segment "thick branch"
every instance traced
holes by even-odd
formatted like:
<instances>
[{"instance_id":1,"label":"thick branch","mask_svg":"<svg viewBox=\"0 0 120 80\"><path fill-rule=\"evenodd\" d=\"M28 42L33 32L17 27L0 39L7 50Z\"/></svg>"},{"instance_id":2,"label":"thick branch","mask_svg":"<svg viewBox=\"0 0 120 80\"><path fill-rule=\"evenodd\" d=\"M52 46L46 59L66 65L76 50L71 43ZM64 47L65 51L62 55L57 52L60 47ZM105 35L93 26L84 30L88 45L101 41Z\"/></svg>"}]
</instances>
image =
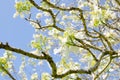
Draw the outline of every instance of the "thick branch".
<instances>
[{"instance_id":1,"label":"thick branch","mask_svg":"<svg viewBox=\"0 0 120 80\"><path fill-rule=\"evenodd\" d=\"M1 43L0 44L0 48L8 50L21 54L32 58L39 59L47 60L50 65L52 69L52 76L56 78L61 78L74 73L85 74L90 74L95 71L96 71L101 61L104 56L109 54L110 56L110 53L117 54L115 52L107 51L102 53L102 54L99 59L94 66L90 68L87 70L79 69L81 70L70 70L65 73L64 73L60 75L57 74L57 69L56 65L51 56L50 56L44 52L42 52L43 56L34 55L34 54L24 51L20 49L14 48L8 45L8 43L5 44Z\"/></svg>"},{"instance_id":2,"label":"thick branch","mask_svg":"<svg viewBox=\"0 0 120 80\"><path fill-rule=\"evenodd\" d=\"M51 3L47 0L42 0L45 2L51 7L59 10L66 11L76 10L82 12L82 9L74 7L65 8L58 6L55 5Z\"/></svg>"},{"instance_id":3,"label":"thick branch","mask_svg":"<svg viewBox=\"0 0 120 80\"><path fill-rule=\"evenodd\" d=\"M74 73L85 74L91 74L91 71L87 70L79 69L81 70L70 70L65 73L60 75L56 75L55 78L62 78L66 76Z\"/></svg>"},{"instance_id":4,"label":"thick branch","mask_svg":"<svg viewBox=\"0 0 120 80\"><path fill-rule=\"evenodd\" d=\"M50 65L52 69L52 76L55 76L57 73L57 68L55 63L52 58L52 57L47 54L43 52L42 51L43 55L47 58L46 59Z\"/></svg>"},{"instance_id":5,"label":"thick branch","mask_svg":"<svg viewBox=\"0 0 120 80\"><path fill-rule=\"evenodd\" d=\"M47 54L43 52L41 53L45 56L40 56L27 52L20 49L14 48L9 45L8 44L7 42L6 44L0 43L0 48L7 50L9 50L23 55L33 58L38 59L47 60L50 65L52 69L52 75L55 76L57 71L57 68L55 63L52 58L52 57Z\"/></svg>"},{"instance_id":6,"label":"thick branch","mask_svg":"<svg viewBox=\"0 0 120 80\"><path fill-rule=\"evenodd\" d=\"M20 49L14 48L9 45L8 44L7 42L6 44L0 43L0 48L3 49L12 51L26 56L37 59L45 59L45 57L43 56L39 56L25 51Z\"/></svg>"},{"instance_id":7,"label":"thick branch","mask_svg":"<svg viewBox=\"0 0 120 80\"><path fill-rule=\"evenodd\" d=\"M115 0L115 1L120 7L120 1L119 0Z\"/></svg>"}]
</instances>

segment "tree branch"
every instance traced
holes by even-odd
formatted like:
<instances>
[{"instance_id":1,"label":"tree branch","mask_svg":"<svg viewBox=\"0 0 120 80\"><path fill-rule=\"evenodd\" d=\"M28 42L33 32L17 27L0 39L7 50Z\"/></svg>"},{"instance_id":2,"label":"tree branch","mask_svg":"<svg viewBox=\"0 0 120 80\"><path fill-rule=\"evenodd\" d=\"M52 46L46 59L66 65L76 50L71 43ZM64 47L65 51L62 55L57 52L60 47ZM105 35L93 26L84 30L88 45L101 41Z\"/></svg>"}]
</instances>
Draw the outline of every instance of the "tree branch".
<instances>
[{"instance_id":1,"label":"tree branch","mask_svg":"<svg viewBox=\"0 0 120 80\"><path fill-rule=\"evenodd\" d=\"M100 73L97 74L94 78L94 80L96 80L106 69L106 67L107 69L110 64L112 60L111 56L109 60L109 61Z\"/></svg>"},{"instance_id":2,"label":"tree branch","mask_svg":"<svg viewBox=\"0 0 120 80\"><path fill-rule=\"evenodd\" d=\"M51 3L47 0L42 0L45 2L51 7L59 10L65 11L69 11L74 10L82 12L82 9L75 7L71 7L65 8L58 6L55 5Z\"/></svg>"},{"instance_id":3,"label":"tree branch","mask_svg":"<svg viewBox=\"0 0 120 80\"><path fill-rule=\"evenodd\" d=\"M63 32L64 32L64 29L62 29L56 26L56 17L53 13L52 10L48 9L44 9L44 8L39 6L39 5L36 4L34 0L29 0L31 4L33 4L37 9L47 12L51 15L53 22L53 26L52 24L53 28L55 28L60 31Z\"/></svg>"},{"instance_id":4,"label":"tree branch","mask_svg":"<svg viewBox=\"0 0 120 80\"><path fill-rule=\"evenodd\" d=\"M0 43L0 49L3 49L12 51L26 56L37 59L45 59L45 57L43 56L39 56L25 51L20 49L11 47L7 42L6 44Z\"/></svg>"},{"instance_id":5,"label":"tree branch","mask_svg":"<svg viewBox=\"0 0 120 80\"><path fill-rule=\"evenodd\" d=\"M0 68L13 80L17 80L10 74L10 72L1 65L0 64Z\"/></svg>"}]
</instances>

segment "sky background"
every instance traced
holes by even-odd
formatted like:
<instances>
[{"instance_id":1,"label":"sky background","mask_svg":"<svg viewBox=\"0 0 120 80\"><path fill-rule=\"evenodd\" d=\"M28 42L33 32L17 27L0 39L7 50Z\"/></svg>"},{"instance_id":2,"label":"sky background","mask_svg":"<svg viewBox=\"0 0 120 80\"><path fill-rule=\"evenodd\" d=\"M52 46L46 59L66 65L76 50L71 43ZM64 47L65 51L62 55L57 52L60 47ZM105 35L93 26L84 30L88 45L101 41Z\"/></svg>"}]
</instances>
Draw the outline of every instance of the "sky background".
<instances>
[{"instance_id":1,"label":"sky background","mask_svg":"<svg viewBox=\"0 0 120 80\"><path fill-rule=\"evenodd\" d=\"M11 45L14 45L16 47L22 48L26 50L27 49L29 48L25 45L27 45L31 42L29 41L33 39L32 36L34 32L34 30L29 23L30 22L25 21L25 20L20 18L20 17L15 18L14 20L13 15L15 13L14 2L14 0L2 0L0 4L0 11L1 9L0 18L0 41L3 42L7 42Z\"/></svg>"},{"instance_id":2,"label":"sky background","mask_svg":"<svg viewBox=\"0 0 120 80\"><path fill-rule=\"evenodd\" d=\"M1 9L0 14L0 42L4 42L2 43L8 42L10 46L11 45L13 47L20 48L27 51L31 51L31 48L29 46L31 40L33 40L34 29L29 23L30 22L25 21L25 20L20 18L19 16L15 18L13 18L13 14L16 12L14 7L15 1L13 0L1 0L0 3L0 11ZM18 59L21 58L17 55L18 56L17 60L19 61L15 62L16 65L14 66L19 67L21 61ZM0 75L0 80L10 80L10 78L8 77L5 78ZM50 71L48 67L47 69L45 66L46 66L46 62L42 67L45 67L42 69L45 71ZM0 50L0 56L2 56L4 52L4 50ZM56 55L52 57L54 58L55 59L56 59Z\"/></svg>"},{"instance_id":3,"label":"sky background","mask_svg":"<svg viewBox=\"0 0 120 80\"><path fill-rule=\"evenodd\" d=\"M14 20L13 15L15 13L15 9L14 7L15 1L13 0L1 0L0 3L0 11L1 9L0 14L0 42L4 42L2 43L8 42L9 44L10 45L14 47L20 48L27 51L30 51L30 46L29 48L30 41L34 38L32 38L34 31L33 27L30 27L32 26L28 23L30 22L24 21L26 20L20 18L20 17L15 18ZM5 78L1 76L0 75L0 80L10 80L9 76L8 78ZM0 56L2 56L4 52L4 50L0 50ZM20 63L18 59L18 62L14 63L16 64L16 67L20 65L17 65ZM19 57L18 58L19 60Z\"/></svg>"}]
</instances>

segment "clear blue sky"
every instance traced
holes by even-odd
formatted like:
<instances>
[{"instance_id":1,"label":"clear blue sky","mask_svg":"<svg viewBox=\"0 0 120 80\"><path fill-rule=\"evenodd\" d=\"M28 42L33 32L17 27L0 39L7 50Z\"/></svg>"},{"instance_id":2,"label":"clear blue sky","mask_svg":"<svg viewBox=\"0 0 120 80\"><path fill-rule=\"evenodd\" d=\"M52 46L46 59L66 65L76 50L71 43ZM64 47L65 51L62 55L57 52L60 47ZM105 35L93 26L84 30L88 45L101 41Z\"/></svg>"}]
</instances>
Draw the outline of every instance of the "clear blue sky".
<instances>
[{"instance_id":1,"label":"clear blue sky","mask_svg":"<svg viewBox=\"0 0 120 80\"><path fill-rule=\"evenodd\" d=\"M30 26L32 25L28 24L30 23L24 20L25 19L20 19L20 17L15 18L14 20L13 15L15 13L14 2L15 4L14 0L1 0L0 3L0 11L1 9L0 14L0 42L5 42L3 43L7 42L12 46L23 49L29 51L30 51L30 47L28 46L30 42L33 38L32 38L34 31L33 27ZM5 78L0 76L0 80L10 80L9 78ZM0 56L2 56L3 50L0 50ZM16 63L19 63L19 61L15 63L17 64L15 65L19 65Z\"/></svg>"},{"instance_id":2,"label":"clear blue sky","mask_svg":"<svg viewBox=\"0 0 120 80\"><path fill-rule=\"evenodd\" d=\"M14 0L1 0L0 5L0 11L1 9L0 14L0 41L5 42L7 42L11 44L9 45L14 45L16 47L27 49L26 44L27 46L32 38L32 34L34 33L34 30L28 22L23 19L20 19L20 17L15 18L14 20L13 15L15 13L14 2Z\"/></svg>"}]
</instances>

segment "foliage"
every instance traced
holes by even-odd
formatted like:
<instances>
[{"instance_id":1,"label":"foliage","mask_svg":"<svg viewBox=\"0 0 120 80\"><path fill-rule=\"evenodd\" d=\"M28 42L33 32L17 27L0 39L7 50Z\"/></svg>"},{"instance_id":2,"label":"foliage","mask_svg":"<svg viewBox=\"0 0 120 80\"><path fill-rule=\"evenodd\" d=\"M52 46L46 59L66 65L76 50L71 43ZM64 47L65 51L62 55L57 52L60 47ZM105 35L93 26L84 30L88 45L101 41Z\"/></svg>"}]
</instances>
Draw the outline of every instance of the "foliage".
<instances>
[{"instance_id":1,"label":"foliage","mask_svg":"<svg viewBox=\"0 0 120 80\"><path fill-rule=\"evenodd\" d=\"M106 80L115 79L119 79L120 77L118 76L114 77L116 76L113 75L120 74L120 69L119 71L120 65L120 11L120 1L118 0L68 0L64 1L60 0L39 0L38 2L34 0L18 0L15 4L16 13L12 16L15 18L19 15L27 21L33 26L35 30L35 34L33 34L33 36L34 40L31 41L30 45L33 50L34 48L34 51L28 52L25 51L20 49L14 48L7 44L0 43L0 48L18 53L23 55L25 55L20 58L22 58L22 62L19 71L19 77L20 75L22 80L27 80L28 76L26 69L25 71L24 69L30 66L32 66L33 72L31 70L31 80L39 80L40 75L42 80L53 80L51 79L59 80L57 79L64 80L79 80L83 79L87 80L91 79L96 80ZM52 72L43 72L45 71L39 72L37 69L41 66L45 64L44 60L48 61L49 68ZM0 66L2 65L3 67L9 71L8 69L9 67L7 58L1 57L0 60ZM14 78L15 77L11 75L7 73L13 80ZM37 10L31 11L36 8ZM35 17L33 13L37 15ZM59 55L61 57L56 57ZM12 56L14 57L13 53ZM12 67L9 68L12 69Z\"/></svg>"}]
</instances>

